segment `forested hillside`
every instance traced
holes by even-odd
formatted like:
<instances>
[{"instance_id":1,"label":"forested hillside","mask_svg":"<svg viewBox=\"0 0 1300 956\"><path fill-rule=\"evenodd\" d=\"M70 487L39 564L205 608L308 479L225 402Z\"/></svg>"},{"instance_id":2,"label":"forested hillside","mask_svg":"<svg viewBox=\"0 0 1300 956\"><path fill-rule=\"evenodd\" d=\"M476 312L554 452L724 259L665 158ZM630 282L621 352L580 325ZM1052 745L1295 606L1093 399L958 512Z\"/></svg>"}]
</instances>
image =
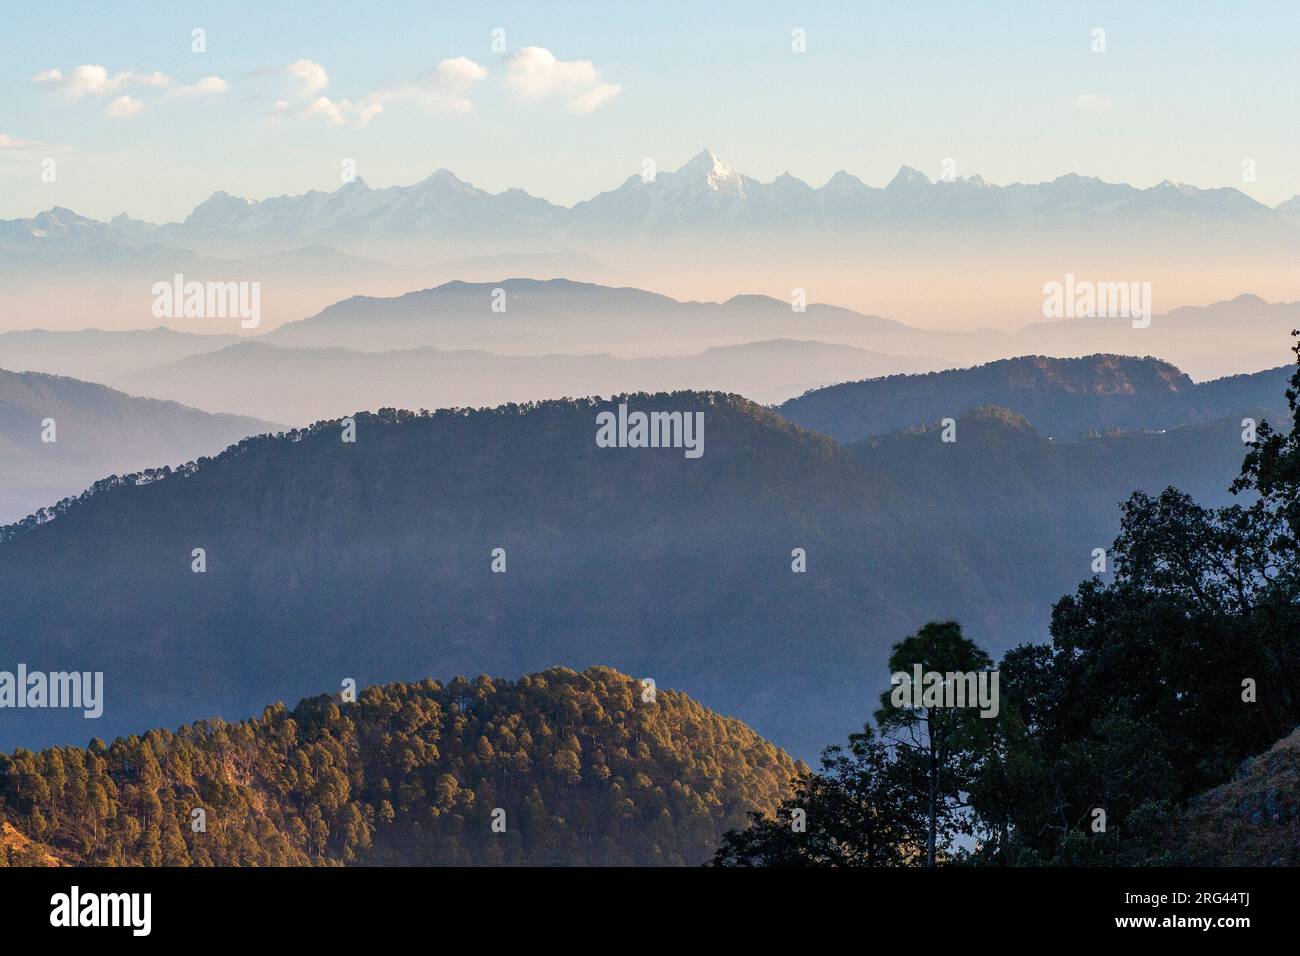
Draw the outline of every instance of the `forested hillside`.
<instances>
[{"instance_id":1,"label":"forested hillside","mask_svg":"<svg viewBox=\"0 0 1300 956\"><path fill-rule=\"evenodd\" d=\"M290 712L280 703L236 725L215 720L79 747L0 755L0 820L5 825L0 864L169 865L403 864L414 865L689 865L704 862L718 836L752 810L773 810L803 767L741 722L721 716L675 690L655 689L609 668L594 667L580 673L559 667L513 681L479 678L368 687L350 704L337 695L306 699Z\"/></svg>"},{"instance_id":2,"label":"forested hillside","mask_svg":"<svg viewBox=\"0 0 1300 956\"><path fill-rule=\"evenodd\" d=\"M930 865L964 862L980 865L1294 865L1297 861L1300 695L1296 664L1300 659L1300 372L1297 366L1285 393L1289 409L1245 447L1232 505L1212 509L1172 486L1154 497L1137 491L1125 502L1120 532L1109 551L1113 574L1089 576L1051 608L1051 645L1025 644L1008 651L996 665L1001 698L996 712L881 694L873 725L824 752L822 772L804 775L777 815L755 814L746 828L727 833L713 862L723 866ZM931 622L894 646L887 671L895 674L917 668L946 674L991 671L995 658L964 635L957 622ZM793 830L789 822L797 809L809 821L806 831ZM987 410L986 419L1011 421L1011 413Z\"/></svg>"},{"instance_id":3,"label":"forested hillside","mask_svg":"<svg viewBox=\"0 0 1300 956\"><path fill-rule=\"evenodd\" d=\"M102 483L81 500L0 533L0 653L33 669L105 672L104 715L94 722L70 710L14 710L0 729L0 750L121 735L207 716L241 719L275 699L294 700L351 676L364 683L419 679L435 664L451 672L519 674L550 667L608 664L685 690L807 759L829 736L861 726L858 710L890 645L922 619L954 618L993 653L1048 636L1042 609L1080 577L1118 530L1119 504L1135 487L1156 493L1171 481L1208 501L1221 501L1241 459L1240 428L1232 421L1156 435L1105 437L1073 444L1048 441L1014 415L982 413L960 418L951 445L936 428L849 450L734 395L686 393L629 396L631 408L704 412L704 455L688 460L681 449L597 448L595 415L613 402L584 399L477 411L395 412L356 416L356 443L344 442L341 422L325 422L283 437L258 437L192 467ZM192 570L200 547L206 570Z\"/></svg>"},{"instance_id":4,"label":"forested hillside","mask_svg":"<svg viewBox=\"0 0 1300 956\"><path fill-rule=\"evenodd\" d=\"M782 404L778 410L790 420L848 443L965 414L979 405L996 405L1016 410L1044 435L1061 440L1075 440L1110 431L1160 430L1237 416L1254 406L1279 407L1290 371L1286 366L1197 384L1171 363L1152 358L1100 354L1077 358L1030 356L999 360L975 367L914 375L896 375L834 385L805 393Z\"/></svg>"}]
</instances>

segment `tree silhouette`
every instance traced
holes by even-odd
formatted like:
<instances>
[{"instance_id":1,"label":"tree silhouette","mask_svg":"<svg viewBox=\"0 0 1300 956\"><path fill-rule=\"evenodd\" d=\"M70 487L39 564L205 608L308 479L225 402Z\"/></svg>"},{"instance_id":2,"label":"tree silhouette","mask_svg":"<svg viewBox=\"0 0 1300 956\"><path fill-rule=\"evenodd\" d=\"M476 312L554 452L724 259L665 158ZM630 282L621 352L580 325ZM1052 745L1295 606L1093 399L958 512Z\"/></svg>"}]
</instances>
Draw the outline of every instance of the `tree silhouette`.
<instances>
[{"instance_id":1,"label":"tree silhouette","mask_svg":"<svg viewBox=\"0 0 1300 956\"><path fill-rule=\"evenodd\" d=\"M924 807L894 771L887 749L867 726L862 733L851 735L847 746L830 746L823 752L821 773L805 772L795 780L793 792L771 816L755 810L746 829L727 831L711 865L727 867L794 867L903 866L915 861L923 852L926 829Z\"/></svg>"},{"instance_id":2,"label":"tree silhouette","mask_svg":"<svg viewBox=\"0 0 1300 956\"><path fill-rule=\"evenodd\" d=\"M1297 366L1286 394L1293 427L1283 434L1261 422L1232 489L1243 502L1210 510L1173 487L1156 496L1134 493L1123 506L1111 582L1091 578L1057 602L1051 613L1051 646L1023 645L1007 653L999 665L1001 699L997 720L982 720L968 710L900 706L885 692L876 715L882 740L868 738L872 817L921 820L921 853L895 855L894 862L1107 865L1207 862L1192 851L1183 810L1192 797L1229 779L1244 758L1264 750L1300 723L1300 404L1300 342L1296 343ZM790 833L783 819L753 818L747 831L727 833L715 861L732 865L851 865L874 861L865 853L828 853L823 845L857 846L869 839L859 804L827 798L843 789L835 769L827 763L822 774L799 779L794 800L819 809L804 840ZM890 670L962 671L985 669L989 659L952 623L928 625L893 648ZM973 847L956 844L962 833L979 837Z\"/></svg>"}]
</instances>

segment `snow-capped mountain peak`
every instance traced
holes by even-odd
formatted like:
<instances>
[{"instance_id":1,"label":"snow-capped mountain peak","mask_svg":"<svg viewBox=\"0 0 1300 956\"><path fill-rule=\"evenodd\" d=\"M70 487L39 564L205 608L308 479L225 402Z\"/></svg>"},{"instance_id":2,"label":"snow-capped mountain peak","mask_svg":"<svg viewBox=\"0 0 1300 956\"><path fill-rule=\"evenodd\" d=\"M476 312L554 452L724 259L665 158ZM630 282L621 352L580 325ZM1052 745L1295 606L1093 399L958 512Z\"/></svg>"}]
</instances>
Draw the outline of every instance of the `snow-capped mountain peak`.
<instances>
[{"instance_id":1,"label":"snow-capped mountain peak","mask_svg":"<svg viewBox=\"0 0 1300 956\"><path fill-rule=\"evenodd\" d=\"M903 164L886 188L893 190L904 188L910 188L923 187L932 185L931 181L922 172Z\"/></svg>"},{"instance_id":2,"label":"snow-capped mountain peak","mask_svg":"<svg viewBox=\"0 0 1300 956\"><path fill-rule=\"evenodd\" d=\"M706 148L672 174L673 184L692 185L702 185L715 192L745 198L747 191L744 177L727 164L718 159Z\"/></svg>"},{"instance_id":3,"label":"snow-capped mountain peak","mask_svg":"<svg viewBox=\"0 0 1300 956\"><path fill-rule=\"evenodd\" d=\"M360 177L329 192L317 190L254 201L218 190L198 205L183 222L155 225L119 215L109 224L86 219L59 207L29 219L0 222L0 248L51 248L54 241L76 245L108 242L131 248L150 243L207 254L249 246L273 251L301 246L475 239L636 236L696 232L715 228L726 234L757 234L764 230L922 228L987 221L1053 225L1066 221L1099 228L1106 219L1124 223L1187 221L1295 224L1300 222L1300 197L1269 208L1233 187L1205 189L1169 181L1145 188L1069 173L1047 183L995 185L976 175L939 183L904 164L885 188L869 186L842 169L817 188L787 172L766 183L744 175L705 148L675 170L646 179L634 174L619 186L568 208L513 188L492 194L441 168L416 183L373 189Z\"/></svg>"}]
</instances>

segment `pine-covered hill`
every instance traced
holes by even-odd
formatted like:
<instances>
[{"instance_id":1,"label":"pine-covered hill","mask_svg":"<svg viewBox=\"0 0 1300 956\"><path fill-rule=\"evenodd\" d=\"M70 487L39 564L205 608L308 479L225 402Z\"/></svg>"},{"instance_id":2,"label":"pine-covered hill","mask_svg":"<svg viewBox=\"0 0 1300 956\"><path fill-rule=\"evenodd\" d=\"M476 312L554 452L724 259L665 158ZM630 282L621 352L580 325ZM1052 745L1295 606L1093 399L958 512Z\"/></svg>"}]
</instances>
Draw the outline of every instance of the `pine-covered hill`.
<instances>
[{"instance_id":1,"label":"pine-covered hill","mask_svg":"<svg viewBox=\"0 0 1300 956\"><path fill-rule=\"evenodd\" d=\"M605 666L579 672L557 667L513 681L480 678L368 686L353 704L328 695L304 700L292 711L277 703L259 717L233 724L212 720L80 748L65 747L0 755L0 818L9 837L0 864L159 865L692 865L706 861L722 832L743 823L747 811L774 811L802 766L737 719L720 716L681 692L658 688L649 702L642 682ZM193 832L191 814L198 807L206 812L206 832ZM504 810L504 833L492 829L496 809Z\"/></svg>"},{"instance_id":2,"label":"pine-covered hill","mask_svg":"<svg viewBox=\"0 0 1300 956\"><path fill-rule=\"evenodd\" d=\"M50 848L30 839L7 821L0 820L0 867L9 866L42 867L56 867L64 865L50 850Z\"/></svg>"}]
</instances>

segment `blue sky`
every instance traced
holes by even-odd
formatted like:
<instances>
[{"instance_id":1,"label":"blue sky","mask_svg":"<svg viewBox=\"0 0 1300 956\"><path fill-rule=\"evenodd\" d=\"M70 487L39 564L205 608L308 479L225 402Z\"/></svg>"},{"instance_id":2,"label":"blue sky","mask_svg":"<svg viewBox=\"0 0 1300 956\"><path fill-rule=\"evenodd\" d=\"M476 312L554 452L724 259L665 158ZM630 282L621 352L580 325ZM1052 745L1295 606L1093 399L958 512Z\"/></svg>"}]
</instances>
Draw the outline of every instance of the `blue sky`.
<instances>
[{"instance_id":1,"label":"blue sky","mask_svg":"<svg viewBox=\"0 0 1300 956\"><path fill-rule=\"evenodd\" d=\"M58 204L101 218L123 211L152 221L179 218L217 188L254 198L337 187L344 158L374 187L414 182L441 166L490 191L516 186L565 205L616 185L653 157L661 170L675 167L706 146L741 171L767 181L785 170L818 186L841 167L878 186L905 163L936 177L951 156L960 175L980 174L992 182L1039 181L1072 171L1147 186L1166 178L1203 186L1235 186L1271 205L1300 192L1300 4L1284 2L1018 3L564 3L441 4L419 3L6 3L0 45L0 217L26 216ZM78 98L68 76L80 65L103 66L109 81ZM328 83L294 81L285 68L304 59L322 67ZM185 92L184 88L213 75L227 87L223 92ZM206 29L207 53L191 52L193 28ZM806 30L806 53L790 50L794 28ZM41 182L41 161L56 161L56 182ZM1106 30L1106 53L1090 50L1095 28ZM491 49L493 29L505 30L506 53ZM1242 182L1244 159L1255 160L1256 181ZM524 58L524 47L542 48L555 60ZM54 69L63 80L32 81ZM383 105L363 123L362 108Z\"/></svg>"}]
</instances>

